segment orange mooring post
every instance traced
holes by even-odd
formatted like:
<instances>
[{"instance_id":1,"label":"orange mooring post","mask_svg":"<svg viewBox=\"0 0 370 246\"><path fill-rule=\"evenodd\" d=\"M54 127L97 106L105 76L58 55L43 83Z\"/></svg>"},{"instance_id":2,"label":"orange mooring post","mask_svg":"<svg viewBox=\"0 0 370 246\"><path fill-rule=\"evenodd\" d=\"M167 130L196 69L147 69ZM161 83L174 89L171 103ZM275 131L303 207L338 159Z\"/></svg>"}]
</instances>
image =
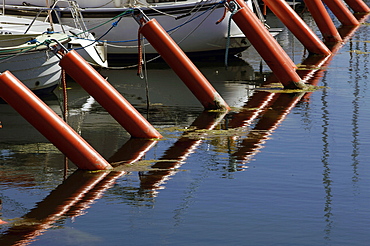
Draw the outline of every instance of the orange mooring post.
<instances>
[{"instance_id":1,"label":"orange mooring post","mask_svg":"<svg viewBox=\"0 0 370 246\"><path fill-rule=\"evenodd\" d=\"M236 0L237 6L234 1L228 0L230 10L233 12L232 18L267 64L285 88L304 88L305 86L298 74L296 72L296 68L297 68L290 58L257 17L245 4L243 0Z\"/></svg>"},{"instance_id":2,"label":"orange mooring post","mask_svg":"<svg viewBox=\"0 0 370 246\"><path fill-rule=\"evenodd\" d=\"M330 16L321 0L304 0L305 3L307 7L315 21L323 36L326 42L337 43L335 42L340 42L343 40L342 39Z\"/></svg>"},{"instance_id":3,"label":"orange mooring post","mask_svg":"<svg viewBox=\"0 0 370 246\"><path fill-rule=\"evenodd\" d=\"M263 0L266 4L274 13L308 50L308 51L312 53L326 56L331 54L330 50L324 44L310 28L298 15L288 4L285 0Z\"/></svg>"},{"instance_id":4,"label":"orange mooring post","mask_svg":"<svg viewBox=\"0 0 370 246\"><path fill-rule=\"evenodd\" d=\"M365 3L361 0L344 0L354 12L361 13L369 13L370 11L370 9L366 3Z\"/></svg>"},{"instance_id":5,"label":"orange mooring post","mask_svg":"<svg viewBox=\"0 0 370 246\"><path fill-rule=\"evenodd\" d=\"M347 8L342 0L323 0L323 1L329 8L338 19L344 26L355 26L359 25L359 22L358 21L348 8Z\"/></svg>"},{"instance_id":6,"label":"orange mooring post","mask_svg":"<svg viewBox=\"0 0 370 246\"><path fill-rule=\"evenodd\" d=\"M98 101L100 105L106 109L118 123L130 133L132 137L141 138L162 138L161 134L130 104L127 100L92 67L75 51L73 50L65 54L60 61L60 66L77 82L91 95Z\"/></svg>"},{"instance_id":7,"label":"orange mooring post","mask_svg":"<svg viewBox=\"0 0 370 246\"><path fill-rule=\"evenodd\" d=\"M223 109L230 110L230 108L227 104L204 76L163 28L160 25L155 19L153 19L148 21L142 26L140 31L166 62L187 86L206 109Z\"/></svg>"},{"instance_id":8,"label":"orange mooring post","mask_svg":"<svg viewBox=\"0 0 370 246\"><path fill-rule=\"evenodd\" d=\"M90 170L102 170L112 168L110 164L98 153L79 135L42 101L12 74L8 70L0 75L0 96L19 113L62 152L77 166L81 169Z\"/></svg>"}]
</instances>

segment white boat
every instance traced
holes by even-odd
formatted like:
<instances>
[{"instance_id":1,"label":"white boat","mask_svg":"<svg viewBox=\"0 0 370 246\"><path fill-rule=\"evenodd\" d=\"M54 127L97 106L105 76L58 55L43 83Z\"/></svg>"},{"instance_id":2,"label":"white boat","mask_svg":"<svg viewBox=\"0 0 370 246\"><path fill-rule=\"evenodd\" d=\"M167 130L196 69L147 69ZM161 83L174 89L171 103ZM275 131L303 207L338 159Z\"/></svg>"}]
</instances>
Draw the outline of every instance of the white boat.
<instances>
[{"instance_id":1,"label":"white boat","mask_svg":"<svg viewBox=\"0 0 370 246\"><path fill-rule=\"evenodd\" d=\"M6 70L10 71L29 88L38 94L45 94L49 93L57 86L60 81L61 69L59 65L59 58L54 55L46 45L41 45L44 41L53 39L57 40L69 49L76 49L91 65L99 67L107 67L106 48L89 39L94 39L91 33L85 33L79 29L68 26L55 24L51 27L50 23L38 20L6 15L0 15L0 73Z\"/></svg>"},{"instance_id":2,"label":"white boat","mask_svg":"<svg viewBox=\"0 0 370 246\"><path fill-rule=\"evenodd\" d=\"M49 48L45 42L53 40L59 40L63 44L67 44L69 40L67 34L53 33L51 34L41 34L37 35L31 34L12 34L14 35L6 34L0 35L0 73L8 70L14 74L18 79L37 94L47 94L52 92L55 88L58 85L61 73L61 69L59 65L59 59Z\"/></svg>"},{"instance_id":3,"label":"white boat","mask_svg":"<svg viewBox=\"0 0 370 246\"><path fill-rule=\"evenodd\" d=\"M99 67L106 67L108 66L106 54L106 47L102 44L93 41L95 38L91 33L85 32L80 29L72 27L72 26L56 24L50 24L49 22L37 20L33 17L32 19L16 16L4 15L0 15L0 35L18 35L27 34L36 35L46 33L64 33L71 39L68 43L67 48L72 49L76 49L82 57L92 65Z\"/></svg>"},{"instance_id":4,"label":"white boat","mask_svg":"<svg viewBox=\"0 0 370 246\"><path fill-rule=\"evenodd\" d=\"M229 21L231 15L229 11L224 12L226 7L218 0L196 0L174 1L158 2L158 0L154 0L154 2L147 2L144 0L114 0L89 0L69 1L49 0L50 6L57 10L62 22L68 25L72 25L74 21L73 14L79 12L82 14L84 23L89 31L93 32L99 41L106 41L109 55L122 57L122 53L127 57L131 55L136 57L138 52L138 32L139 26L133 17L134 8L140 8L150 19L155 18L162 26L188 55L208 53L214 55L219 54L224 55L227 48L229 54L236 54L248 48L251 44L233 21ZM25 15L29 13L34 13L45 8L45 0L31 0L23 1L7 0L3 7L7 11L12 11L21 12ZM145 44L145 54L156 54L156 51L152 48L150 44ZM247 4L251 4L251 0L247 0ZM220 20L219 24L215 24Z\"/></svg>"}]
</instances>

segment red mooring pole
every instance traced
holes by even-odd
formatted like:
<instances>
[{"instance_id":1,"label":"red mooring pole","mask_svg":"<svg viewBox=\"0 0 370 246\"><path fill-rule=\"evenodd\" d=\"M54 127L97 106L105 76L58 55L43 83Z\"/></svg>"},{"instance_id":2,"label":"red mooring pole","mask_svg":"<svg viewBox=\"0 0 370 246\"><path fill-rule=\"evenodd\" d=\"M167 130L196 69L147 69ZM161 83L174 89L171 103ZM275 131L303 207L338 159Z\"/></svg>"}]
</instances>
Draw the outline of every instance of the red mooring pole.
<instances>
[{"instance_id":1,"label":"red mooring pole","mask_svg":"<svg viewBox=\"0 0 370 246\"><path fill-rule=\"evenodd\" d=\"M347 8L342 0L323 0L323 1L329 8L338 19L344 26L355 26L359 25L359 22L358 21L348 8Z\"/></svg>"},{"instance_id":2,"label":"red mooring pole","mask_svg":"<svg viewBox=\"0 0 370 246\"><path fill-rule=\"evenodd\" d=\"M130 133L132 137L141 138L162 138L161 134L128 102L122 95L93 68L75 51L73 50L65 54L60 61L60 66L78 83L104 107L121 126L125 128Z\"/></svg>"},{"instance_id":3,"label":"red mooring pole","mask_svg":"<svg viewBox=\"0 0 370 246\"><path fill-rule=\"evenodd\" d=\"M365 3L361 0L344 0L354 12L361 13L369 13L370 11L370 9L366 3Z\"/></svg>"},{"instance_id":4,"label":"red mooring pole","mask_svg":"<svg viewBox=\"0 0 370 246\"><path fill-rule=\"evenodd\" d=\"M257 17L245 4L242 0L236 0L237 3L241 8L237 10L235 14L233 14L232 18L267 64L285 88L304 88L305 86L298 74L296 72L296 66L290 58ZM232 0L227 0L231 8L234 2Z\"/></svg>"},{"instance_id":5,"label":"red mooring pole","mask_svg":"<svg viewBox=\"0 0 370 246\"><path fill-rule=\"evenodd\" d=\"M112 168L110 164L98 153L79 135L42 101L12 74L8 71L6 71L0 75L0 96L19 113L31 124L51 142L73 162L78 168L88 170L102 170Z\"/></svg>"},{"instance_id":6,"label":"red mooring pole","mask_svg":"<svg viewBox=\"0 0 370 246\"><path fill-rule=\"evenodd\" d=\"M326 46L317 36L311 29L299 16L288 4L285 0L263 0L266 4L274 13L308 50L310 53L317 54L327 56L331 54L330 50Z\"/></svg>"},{"instance_id":7,"label":"red mooring pole","mask_svg":"<svg viewBox=\"0 0 370 246\"><path fill-rule=\"evenodd\" d=\"M223 109L230 110L230 108L220 95L192 62L175 42L155 19L151 19L142 26L140 31L166 62L187 86L206 109Z\"/></svg>"},{"instance_id":8,"label":"red mooring pole","mask_svg":"<svg viewBox=\"0 0 370 246\"><path fill-rule=\"evenodd\" d=\"M326 42L337 43L335 42L340 42L343 40L342 39L336 27L333 22L324 5L321 0L304 0L305 3L307 7L315 21L323 36Z\"/></svg>"}]
</instances>

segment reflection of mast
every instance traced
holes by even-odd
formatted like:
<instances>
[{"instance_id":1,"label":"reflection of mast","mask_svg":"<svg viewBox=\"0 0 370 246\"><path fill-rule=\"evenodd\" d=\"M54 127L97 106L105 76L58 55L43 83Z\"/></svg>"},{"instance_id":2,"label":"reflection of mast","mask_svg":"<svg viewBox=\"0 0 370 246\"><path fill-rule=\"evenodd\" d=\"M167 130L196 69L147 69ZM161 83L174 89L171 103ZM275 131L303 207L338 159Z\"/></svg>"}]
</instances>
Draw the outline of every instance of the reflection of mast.
<instances>
[{"instance_id":1,"label":"reflection of mast","mask_svg":"<svg viewBox=\"0 0 370 246\"><path fill-rule=\"evenodd\" d=\"M327 110L327 100L326 102L327 92L323 90L323 94L321 100L323 105L322 108L323 113L322 116L323 121L322 128L323 129L322 134L323 147L322 152L322 158L321 160L323 164L323 181L325 193L325 199L324 216L327 223L325 230L325 235L326 233L325 239L329 241L330 239L330 235L333 221L331 220L332 212L331 213L332 208L331 206L332 200L332 196L331 187L332 181L330 177L330 173L329 154L328 129L329 123L329 113ZM325 83L325 79L323 82Z\"/></svg>"},{"instance_id":2,"label":"reflection of mast","mask_svg":"<svg viewBox=\"0 0 370 246\"><path fill-rule=\"evenodd\" d=\"M326 195L325 197L326 199L324 210L325 214L324 214L327 224L325 230L326 235L325 239L330 242L330 235L332 227L333 222L331 218L332 216L332 197L331 186L333 181L331 180L330 175L329 154L328 130L329 122L329 113L327 110L326 91L324 91L322 98L323 108L322 106L323 114L323 126L322 138L323 144L323 151L322 161L324 169L323 172L323 182ZM342 37L344 42L353 36L354 32L358 29L359 26L343 26L338 30ZM356 100L354 102L354 115L353 122L357 122L358 104L356 107ZM339 43L331 47L333 54L337 52L343 45ZM354 123L354 142L357 142L357 123ZM355 178L357 175L356 167L354 167ZM358 92L358 91L354 93L356 99ZM354 152L356 148L354 144ZM364 19L366 17L369 15L365 15ZM325 79L324 84L325 86ZM356 83L357 86L357 80Z\"/></svg>"},{"instance_id":3,"label":"reflection of mast","mask_svg":"<svg viewBox=\"0 0 370 246\"><path fill-rule=\"evenodd\" d=\"M169 148L159 160L162 160L152 165L152 169L157 169L159 170L150 171L146 172L140 176L141 185L141 189L145 189L154 190L160 189L162 184L172 176L178 172L174 169L181 166L191 153L193 153L203 140L201 138L197 139L193 139L188 137L185 135L180 138L177 141L173 146ZM212 130L223 118L227 112L211 112L203 111L193 123L190 128L191 129L199 130L200 129ZM204 132L203 135L207 135Z\"/></svg>"},{"instance_id":4,"label":"reflection of mast","mask_svg":"<svg viewBox=\"0 0 370 246\"><path fill-rule=\"evenodd\" d=\"M353 148L352 149L352 161L353 175L352 180L354 187L359 180L358 167L359 162L357 158L359 154L359 148L358 137L359 133L358 128L358 123L359 105L358 101L359 101L360 88L358 82L358 71L359 73L358 63L352 62L352 53L350 57L350 65L353 69L350 70L355 72L357 76L354 77L350 80L353 81L354 86L354 90L353 94L354 98L352 102L353 106L352 123L353 128L352 129L352 138L353 136L352 144ZM353 50L352 48L349 50Z\"/></svg>"},{"instance_id":5,"label":"reflection of mast","mask_svg":"<svg viewBox=\"0 0 370 246\"><path fill-rule=\"evenodd\" d=\"M353 106L352 125L353 126L352 131L352 138L353 136L352 144L353 148L352 157L352 162L353 174L352 181L355 188L359 179L358 167L359 163L358 157L359 153L359 139L358 141L359 131L358 122L359 112L360 86L358 82L360 74L359 63L358 56L354 56L358 59L354 59L353 54L351 53L349 62L350 62L351 71L355 72L355 76L352 77L351 81L353 81L354 90L353 94L354 98L352 102ZM357 47L353 48L351 45L350 50L361 50L358 46L360 42L357 42ZM352 46L352 41L351 44Z\"/></svg>"}]
</instances>

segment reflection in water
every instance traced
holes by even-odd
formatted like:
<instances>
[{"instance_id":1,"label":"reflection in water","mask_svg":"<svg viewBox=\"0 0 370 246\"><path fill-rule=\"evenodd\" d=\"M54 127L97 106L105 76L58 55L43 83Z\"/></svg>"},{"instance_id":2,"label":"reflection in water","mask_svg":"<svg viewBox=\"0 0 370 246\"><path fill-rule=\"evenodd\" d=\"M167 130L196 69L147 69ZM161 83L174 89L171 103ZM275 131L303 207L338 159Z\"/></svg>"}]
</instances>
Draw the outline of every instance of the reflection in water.
<instances>
[{"instance_id":1,"label":"reflection in water","mask_svg":"<svg viewBox=\"0 0 370 246\"><path fill-rule=\"evenodd\" d=\"M134 163L140 160L144 157L145 153L149 151L158 141L149 139L131 138L112 156L108 159L108 162L114 167L121 165L126 165Z\"/></svg>"},{"instance_id":2,"label":"reflection in water","mask_svg":"<svg viewBox=\"0 0 370 246\"><path fill-rule=\"evenodd\" d=\"M357 159L359 154L359 143L358 139L359 133L358 119L359 111L359 102L358 104L360 97L360 86L358 82L360 74L359 73L360 70L358 61L354 60L353 54L351 52L349 63L350 61L350 66L355 73L355 77L350 80L353 81L353 94L354 98L352 102L353 107L352 122L352 138L353 136L352 143L353 150L352 157L352 161L353 175L352 180L354 188L358 185L355 184L359 181L359 175L358 170L359 160ZM352 43L351 41L351 50L353 50ZM358 47L355 48L358 49Z\"/></svg>"},{"instance_id":3,"label":"reflection in water","mask_svg":"<svg viewBox=\"0 0 370 246\"><path fill-rule=\"evenodd\" d=\"M107 188L111 187L115 180L126 173L122 172L99 173L85 177L82 172L76 172L69 177L34 209L21 218L20 225L16 224L9 229L0 239L4 242L21 242L31 240L65 216L76 217L88 208L92 201L98 198ZM301 98L303 94L283 94L271 93L264 91L256 91L240 112L233 114L228 124L227 129L237 128L249 126L255 123L253 130L248 133L245 138L241 138L236 150L231 155L230 160L236 159L248 162L251 156L255 155L276 128ZM189 155L194 153L203 140L207 133L198 130L213 130L224 118L227 112L202 112L188 129L164 154L156 163L151 166L152 170L139 172L140 180L140 189L136 192L129 192L130 187L120 187L125 200L129 200L138 205L142 201L155 197L158 192L170 178L178 172L178 168L184 164ZM109 160L116 165L129 164L141 159L157 142L132 139L125 143ZM242 170L238 168L231 168L235 164L230 162L231 171ZM180 218L181 208L179 208L177 217ZM193 191L197 183L194 183ZM183 207L188 206L184 202ZM190 134L196 132L195 136ZM73 189L69 187L73 184ZM190 201L190 197L185 201ZM13 233L19 231L23 233Z\"/></svg>"},{"instance_id":4,"label":"reflection in water","mask_svg":"<svg viewBox=\"0 0 370 246\"><path fill-rule=\"evenodd\" d=\"M326 223L325 231L326 237L325 235L325 240L330 241L330 235L332 228L333 222L331 218L333 214L332 213L332 192L331 187L333 182L330 177L330 172L331 172L329 160L330 154L328 136L329 138L328 130L330 118L329 120L329 113L327 109L328 107L326 99L327 95L326 89L322 94L321 103L322 101L322 112L323 110L322 116L323 124L321 125L322 129L322 140L323 144L322 151L322 156L321 160L323 164L323 181L325 193L325 200L324 215ZM323 80L323 83L326 87L325 77Z\"/></svg>"},{"instance_id":5,"label":"reflection in water","mask_svg":"<svg viewBox=\"0 0 370 246\"><path fill-rule=\"evenodd\" d=\"M328 138L329 136L328 131L330 122L327 99L327 91L324 90L321 98L322 104L322 117L323 121L322 130L322 139L323 143L322 154L322 161L324 169L323 172L323 182L326 195L325 194L325 199L324 215L326 223L324 239L328 242L331 242L331 232L333 228L333 223L332 202L333 198L332 189L332 185L333 181L330 176L331 171L329 159L330 155L329 141ZM352 160L353 174L352 180L355 185L358 180L358 173L357 171L359 163L357 159L358 153L358 122L358 117L359 107L358 103L359 97L359 87L358 83L359 69L358 63L350 66L356 74L352 81L354 81L354 91L353 93L355 98L352 102L354 108L353 112L352 123L353 127L352 132L353 139L352 141L353 147ZM351 38L359 27L342 27L339 30L344 42ZM342 44L335 44L330 48L334 55L342 46ZM359 15L357 19L367 18L367 15ZM323 84L326 88L327 85L325 77L323 79Z\"/></svg>"},{"instance_id":6,"label":"reflection in water","mask_svg":"<svg viewBox=\"0 0 370 246\"><path fill-rule=\"evenodd\" d=\"M330 121L329 116L327 100L326 101L327 93L325 89L321 100L323 105L322 108L323 113L322 117L323 121L322 129L323 129L322 135L323 147L323 154L322 161L324 169L323 176L323 183L326 194L325 198L326 198L324 210L325 214L324 215L326 219L325 240L329 242L331 241L331 233L333 226L332 201L333 197L332 192L332 185L333 181L330 176L330 172L331 172L329 160L330 155L328 138L329 136L328 132L329 122ZM360 73L358 64L349 64L355 74L351 81L354 81L354 91L353 93L355 98L352 102L353 107L352 126L353 124L352 134L353 138L352 142L353 146L352 160L353 174L352 180L355 187L358 180L358 173L357 171L359 163L357 159L359 146L358 148L358 117L359 107L358 103L359 97L359 92L358 77ZM351 38L359 27L342 27L338 29L344 41L346 41ZM330 48L334 54L342 47L342 44L337 44ZM369 15L359 15L357 19L366 18ZM325 78L322 81L325 87L327 86ZM351 41L350 44L352 46Z\"/></svg>"},{"instance_id":7,"label":"reflection in water","mask_svg":"<svg viewBox=\"0 0 370 246\"><path fill-rule=\"evenodd\" d=\"M278 126L280 122L282 122L292 109L299 101L303 95L303 93L292 94L280 93L276 93L256 92L256 98L266 97L270 99L266 103L260 102L262 108L252 109L250 115L244 113L246 112L242 110L242 115L248 117L244 120L240 120L240 115L236 114L235 117L236 121L243 122L250 122L250 119L255 117L255 113L263 113L258 116L258 121L255 125L252 131L242 140L238 149L232 156L238 160L243 160L248 163L254 155L261 149L264 143ZM253 96L251 100L253 101ZM272 98L268 97L272 96ZM233 124L235 123L231 122Z\"/></svg>"},{"instance_id":8,"label":"reflection in water","mask_svg":"<svg viewBox=\"0 0 370 246\"><path fill-rule=\"evenodd\" d=\"M190 138L186 135L190 133L189 132L197 130L211 130L215 128L220 122L226 114L226 112L211 112L203 111L199 116L192 124L189 128L191 130L186 133L176 141L172 147L165 151L164 155L160 158L158 162L151 166L155 171L139 172L141 184L140 185L141 189L151 191L153 192L153 197L157 192L157 190L163 188L163 184L172 176L178 172L177 170L185 161L197 148L201 144L202 140L202 135L207 135L207 133L202 133L196 138Z\"/></svg>"},{"instance_id":9,"label":"reflection in water","mask_svg":"<svg viewBox=\"0 0 370 246\"><path fill-rule=\"evenodd\" d=\"M65 220L65 216L74 217L82 215L85 210L90 207L92 202L100 198L104 191L112 186L117 178L125 174L125 172L102 172L94 173L82 171L76 171L71 175L60 185L54 190L42 201L38 203L36 207L19 219L11 223L9 228L0 236L0 244L3 246L27 245L41 235L46 230L52 227L54 223Z\"/></svg>"},{"instance_id":10,"label":"reflection in water","mask_svg":"<svg viewBox=\"0 0 370 246\"><path fill-rule=\"evenodd\" d=\"M359 172L358 174L359 162L358 158L360 151L360 147L359 138L360 134L359 129L359 116L360 106L359 102L362 97L361 94L364 93L367 88L367 84L368 68L367 66L369 55L367 54L368 50L368 32L361 32L356 36L356 40L352 39L350 43L350 54L349 65L352 69L350 71L351 78L350 82L353 87L353 96L354 98L352 102L353 107L352 122L352 147L353 145L352 161L353 175L352 180L356 195L359 192L357 183L359 180ZM360 54L356 54L351 51L360 51ZM365 84L362 78L364 77L365 79Z\"/></svg>"},{"instance_id":11,"label":"reflection in water","mask_svg":"<svg viewBox=\"0 0 370 246\"><path fill-rule=\"evenodd\" d=\"M148 84L149 90L149 100L150 108L155 110L156 106L168 106L197 107L202 108L200 103L176 74L170 69L166 63L160 62L155 63L148 63L146 81L136 75L136 70L129 69L127 70L101 70L103 76L108 78L108 80L129 102L135 106L146 110L147 102L146 83ZM195 64L212 85L222 96L227 103L233 107L239 107L249 95L247 89L256 87L251 83L255 81L255 73L250 65L244 61L234 57L230 62L227 70L222 62L209 60L205 61L201 60L194 61Z\"/></svg>"}]
</instances>

